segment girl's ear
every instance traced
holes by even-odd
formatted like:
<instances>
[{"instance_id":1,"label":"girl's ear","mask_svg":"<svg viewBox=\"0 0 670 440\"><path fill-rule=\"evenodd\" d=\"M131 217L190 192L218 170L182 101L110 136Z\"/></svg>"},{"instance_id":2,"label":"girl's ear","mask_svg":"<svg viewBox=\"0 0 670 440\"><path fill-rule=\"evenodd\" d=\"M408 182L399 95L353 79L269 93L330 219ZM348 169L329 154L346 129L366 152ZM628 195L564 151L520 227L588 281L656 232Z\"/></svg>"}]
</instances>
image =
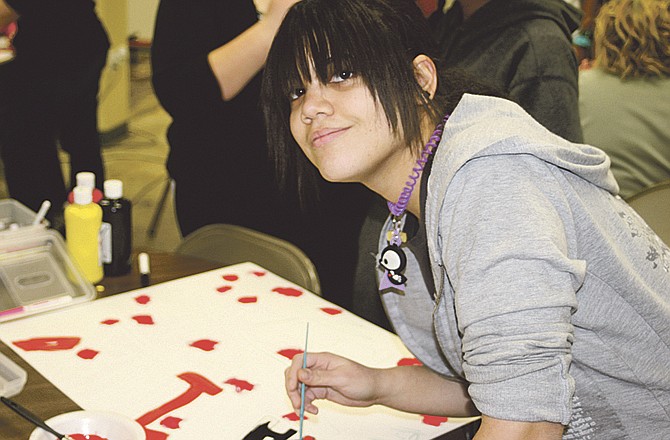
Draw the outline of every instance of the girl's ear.
<instances>
[{"instance_id":1,"label":"girl's ear","mask_svg":"<svg viewBox=\"0 0 670 440\"><path fill-rule=\"evenodd\" d=\"M436 92L438 83L437 70L435 65L431 58L423 54L420 54L414 58L413 63L416 80L421 88L422 88L429 99L433 98Z\"/></svg>"}]
</instances>

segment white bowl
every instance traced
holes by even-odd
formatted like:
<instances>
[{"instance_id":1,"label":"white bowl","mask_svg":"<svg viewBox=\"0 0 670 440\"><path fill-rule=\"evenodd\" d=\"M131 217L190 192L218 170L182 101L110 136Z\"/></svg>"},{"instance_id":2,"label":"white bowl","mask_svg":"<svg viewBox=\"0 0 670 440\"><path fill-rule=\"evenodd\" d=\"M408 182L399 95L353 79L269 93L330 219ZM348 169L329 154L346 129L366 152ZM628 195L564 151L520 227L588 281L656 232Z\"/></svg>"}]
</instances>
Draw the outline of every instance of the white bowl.
<instances>
[{"instance_id":1,"label":"white bowl","mask_svg":"<svg viewBox=\"0 0 670 440\"><path fill-rule=\"evenodd\" d=\"M110 412L98 411L76 411L58 415L46 421L47 425L59 433L71 435L76 434L89 435L93 434L108 440L144 440L146 439L144 430L140 424L133 420L125 416ZM55 440L55 436L45 431L40 428L36 428L30 435L29 440Z\"/></svg>"}]
</instances>

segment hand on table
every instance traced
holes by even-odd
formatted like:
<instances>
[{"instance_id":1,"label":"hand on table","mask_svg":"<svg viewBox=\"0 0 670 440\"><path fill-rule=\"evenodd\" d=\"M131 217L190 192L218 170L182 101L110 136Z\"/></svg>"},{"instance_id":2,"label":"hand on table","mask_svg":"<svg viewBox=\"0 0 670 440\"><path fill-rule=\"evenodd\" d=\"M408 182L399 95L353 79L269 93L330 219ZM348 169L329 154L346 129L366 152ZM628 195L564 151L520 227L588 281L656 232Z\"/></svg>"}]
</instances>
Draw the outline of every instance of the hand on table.
<instances>
[{"instance_id":1,"label":"hand on table","mask_svg":"<svg viewBox=\"0 0 670 440\"><path fill-rule=\"evenodd\" d=\"M311 353L307 354L307 369L302 368L303 358L302 354L295 356L290 367L285 370L285 386L294 409L299 410L301 405L300 383L305 383L305 411L314 414L318 414L318 408L312 402L318 399L326 399L346 406L363 407L369 406L377 402L377 393L376 380L382 370L372 369L345 358L329 353Z\"/></svg>"}]
</instances>

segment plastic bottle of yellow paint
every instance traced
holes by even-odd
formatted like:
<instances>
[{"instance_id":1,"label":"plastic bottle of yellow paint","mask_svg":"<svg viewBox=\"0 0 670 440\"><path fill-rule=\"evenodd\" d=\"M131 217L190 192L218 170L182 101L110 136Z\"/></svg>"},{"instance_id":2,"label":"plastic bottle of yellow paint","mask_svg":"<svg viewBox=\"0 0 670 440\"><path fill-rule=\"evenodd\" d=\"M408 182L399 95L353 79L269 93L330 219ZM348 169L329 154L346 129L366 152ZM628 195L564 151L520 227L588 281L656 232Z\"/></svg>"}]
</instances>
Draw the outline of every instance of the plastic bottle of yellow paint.
<instances>
[{"instance_id":1,"label":"plastic bottle of yellow paint","mask_svg":"<svg viewBox=\"0 0 670 440\"><path fill-rule=\"evenodd\" d=\"M100 253L99 234L102 222L102 208L97 204L92 202L92 193L91 188L78 186L73 189L74 197L74 203L66 206L64 213L66 238L67 247L71 255L87 279L94 284L102 280L103 276L103 267Z\"/></svg>"}]
</instances>

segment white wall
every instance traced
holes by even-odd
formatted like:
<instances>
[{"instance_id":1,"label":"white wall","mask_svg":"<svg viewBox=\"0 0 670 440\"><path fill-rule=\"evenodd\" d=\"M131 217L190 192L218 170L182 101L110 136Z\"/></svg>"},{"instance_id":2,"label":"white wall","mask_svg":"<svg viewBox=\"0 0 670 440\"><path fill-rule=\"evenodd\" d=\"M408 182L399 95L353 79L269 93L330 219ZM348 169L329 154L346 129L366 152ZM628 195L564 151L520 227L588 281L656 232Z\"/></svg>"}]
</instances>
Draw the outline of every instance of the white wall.
<instances>
[{"instance_id":1,"label":"white wall","mask_svg":"<svg viewBox=\"0 0 670 440\"><path fill-rule=\"evenodd\" d=\"M128 36L133 35L137 36L138 40L149 42L152 40L156 13L158 6L160 0L128 0Z\"/></svg>"}]
</instances>

